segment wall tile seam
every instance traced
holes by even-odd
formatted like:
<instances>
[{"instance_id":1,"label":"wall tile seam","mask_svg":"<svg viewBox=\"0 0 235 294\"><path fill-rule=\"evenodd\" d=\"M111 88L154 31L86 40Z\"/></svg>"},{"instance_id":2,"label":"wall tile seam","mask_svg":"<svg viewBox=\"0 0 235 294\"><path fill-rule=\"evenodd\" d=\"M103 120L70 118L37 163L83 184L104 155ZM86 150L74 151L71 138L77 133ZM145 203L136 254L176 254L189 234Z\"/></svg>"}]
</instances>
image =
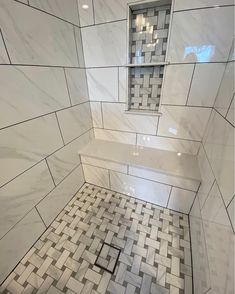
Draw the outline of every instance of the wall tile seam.
<instances>
[{"instance_id":1,"label":"wall tile seam","mask_svg":"<svg viewBox=\"0 0 235 294\"><path fill-rule=\"evenodd\" d=\"M235 233L235 228L233 226L232 221L228 212L228 210L225 204L224 198L216 178L215 175L215 174L210 161L209 159L205 148L203 142L202 143L202 144L207 160L209 164L214 177L216 183L219 191L220 196L222 200L222 202L226 211L230 224L231 227L233 232ZM208 199L209 194L209 192L207 197ZM233 196L232 197L233 199ZM204 203L205 205L205 202Z\"/></svg>"},{"instance_id":2,"label":"wall tile seam","mask_svg":"<svg viewBox=\"0 0 235 294\"><path fill-rule=\"evenodd\" d=\"M166 138L178 140L191 142L198 143L202 143L202 140L198 141L194 139L187 139L183 138L175 137L166 136L153 134L145 133L141 133L137 132L139 133L132 131L125 131L117 129L104 128L94 127L94 129L104 130L118 132L133 134L142 135L151 136L155 137ZM110 141L109 139L108 141ZM142 146L141 144L140 146ZM152 148L154 148L153 146Z\"/></svg>"},{"instance_id":3,"label":"wall tile seam","mask_svg":"<svg viewBox=\"0 0 235 294\"><path fill-rule=\"evenodd\" d=\"M128 175L132 177L148 181L159 184L169 187L187 191L187 192L191 192L196 193L196 191L191 190L169 184L164 183L150 179L145 178L138 176L130 174L131 173L126 173L112 169L102 167L91 164L86 163L82 162L81 161L82 165L87 165L91 167L99 168L107 171L119 173L124 175ZM129 166L128 167L128 172L130 167L134 167L132 165L128 164L118 163L120 164ZM109 162L107 161L109 160L102 159L101 160Z\"/></svg>"},{"instance_id":4,"label":"wall tile seam","mask_svg":"<svg viewBox=\"0 0 235 294\"><path fill-rule=\"evenodd\" d=\"M58 19L71 25L73 25L79 28L81 28L81 26L73 23L67 20L55 15L44 10L32 5L32 3L31 5L29 1L31 0L27 0L28 4L21 2L17 0L12 0L14 1L25 6L30 7L30 8L41 12L53 17ZM78 17L78 21L79 23L79 19Z\"/></svg>"},{"instance_id":5,"label":"wall tile seam","mask_svg":"<svg viewBox=\"0 0 235 294\"><path fill-rule=\"evenodd\" d=\"M70 93L68 83L66 72L64 67L63 69L65 80L66 87L69 99L70 103L71 108L72 106L71 96Z\"/></svg>"},{"instance_id":6,"label":"wall tile seam","mask_svg":"<svg viewBox=\"0 0 235 294\"><path fill-rule=\"evenodd\" d=\"M13 178L7 182L0 186L0 189L7 185L11 182L13 181L20 176L34 167L38 164L42 162L46 159L47 159L51 156L65 147L72 143L79 138L92 130L94 128L90 128L90 129L80 135L69 142L67 143L63 146L57 149L40 160L22 172L17 175Z\"/></svg>"},{"instance_id":7,"label":"wall tile seam","mask_svg":"<svg viewBox=\"0 0 235 294\"><path fill-rule=\"evenodd\" d=\"M78 107L76 106L82 105L86 103L87 103L91 102L87 100L87 101L82 102L77 104L75 104L71 106L66 107L58 109L59 110L54 110L50 112L48 112L44 114L37 116L24 120L18 122L4 127L0 128L0 131L9 128L25 123L30 121L33 120L44 117L44 116L48 116L56 113L62 111L69 109L72 109L74 107Z\"/></svg>"},{"instance_id":8,"label":"wall tile seam","mask_svg":"<svg viewBox=\"0 0 235 294\"><path fill-rule=\"evenodd\" d=\"M215 9L219 8L235 6L234 4L220 4L213 6L199 7L186 9L174 10L173 13L185 12L189 11L202 10L211 9Z\"/></svg>"},{"instance_id":9,"label":"wall tile seam","mask_svg":"<svg viewBox=\"0 0 235 294\"><path fill-rule=\"evenodd\" d=\"M72 198L74 198L79 191L85 183L84 181L83 183L78 189L75 194L71 196L71 198L59 212L51 222L47 227L46 225L46 228L37 238L30 247L26 253L26 254L25 254L21 257L19 262L15 265L11 272L9 272L9 273L5 279L1 282L0 286L4 283L9 276L16 268L20 263L21 261L27 254L33 247L37 241L41 238L46 231L56 219L64 208L68 205ZM32 211L29 211L25 216L29 214ZM1 242L1 238L0 240ZM40 215L39 216L40 218Z\"/></svg>"},{"instance_id":10,"label":"wall tile seam","mask_svg":"<svg viewBox=\"0 0 235 294\"><path fill-rule=\"evenodd\" d=\"M216 108L213 108L214 111L218 114L230 125L234 128L235 128L235 127L231 122L227 120L227 118L222 115ZM232 104L232 101L231 102Z\"/></svg>"},{"instance_id":11,"label":"wall tile seam","mask_svg":"<svg viewBox=\"0 0 235 294\"><path fill-rule=\"evenodd\" d=\"M235 98L235 93L234 93L229 104L229 106L225 116L226 121L227 119L227 117L229 112L231 108L231 106L233 102L233 101ZM235 128L235 125L234 126Z\"/></svg>"},{"instance_id":12,"label":"wall tile seam","mask_svg":"<svg viewBox=\"0 0 235 294\"><path fill-rule=\"evenodd\" d=\"M9 62L8 66L9 65L11 64L11 60L8 49L7 48L5 40L3 34L1 27L0 29L0 33L3 43L5 49Z\"/></svg>"},{"instance_id":13,"label":"wall tile seam","mask_svg":"<svg viewBox=\"0 0 235 294\"><path fill-rule=\"evenodd\" d=\"M14 227L21 221L35 208L52 192L68 177L82 164L80 162L78 165L69 172L70 173L66 175L61 182L60 182L54 187L41 199L29 210L10 228L0 239L0 242ZM37 164L39 164L38 162ZM44 221L43 222L44 224Z\"/></svg>"}]
</instances>

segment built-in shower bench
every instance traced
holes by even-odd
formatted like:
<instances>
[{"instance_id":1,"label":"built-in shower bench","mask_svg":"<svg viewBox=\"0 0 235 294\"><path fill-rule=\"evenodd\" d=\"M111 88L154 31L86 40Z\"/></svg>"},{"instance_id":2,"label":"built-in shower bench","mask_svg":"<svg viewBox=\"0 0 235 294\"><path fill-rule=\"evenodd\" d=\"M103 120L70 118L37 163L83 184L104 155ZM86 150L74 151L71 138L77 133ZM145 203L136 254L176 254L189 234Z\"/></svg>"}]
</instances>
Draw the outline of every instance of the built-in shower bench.
<instances>
[{"instance_id":1,"label":"built-in shower bench","mask_svg":"<svg viewBox=\"0 0 235 294\"><path fill-rule=\"evenodd\" d=\"M184 154L163 150L102 140L94 140L79 152L81 157L86 182L94 184L120 192L165 207L167 207L180 212L189 213L191 207L196 193L199 187L201 179L196 157L195 155Z\"/></svg>"}]
</instances>

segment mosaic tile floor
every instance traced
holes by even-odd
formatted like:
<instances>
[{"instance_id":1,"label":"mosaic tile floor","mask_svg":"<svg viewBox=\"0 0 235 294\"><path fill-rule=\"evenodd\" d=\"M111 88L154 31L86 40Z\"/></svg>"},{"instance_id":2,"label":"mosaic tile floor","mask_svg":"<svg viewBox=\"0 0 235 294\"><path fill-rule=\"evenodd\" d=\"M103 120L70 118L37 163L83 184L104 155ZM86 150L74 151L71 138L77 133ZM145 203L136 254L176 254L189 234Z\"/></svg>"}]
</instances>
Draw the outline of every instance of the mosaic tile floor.
<instances>
[{"instance_id":1,"label":"mosaic tile floor","mask_svg":"<svg viewBox=\"0 0 235 294\"><path fill-rule=\"evenodd\" d=\"M100 294L104 293L131 294L137 293L146 294L150 293L155 294L192 294L191 258L188 216L143 201L89 184L85 184L26 255L0 288L2 293L49 293L53 294L64 293ZM98 265L110 270L113 274L99 267Z\"/></svg>"}]
</instances>

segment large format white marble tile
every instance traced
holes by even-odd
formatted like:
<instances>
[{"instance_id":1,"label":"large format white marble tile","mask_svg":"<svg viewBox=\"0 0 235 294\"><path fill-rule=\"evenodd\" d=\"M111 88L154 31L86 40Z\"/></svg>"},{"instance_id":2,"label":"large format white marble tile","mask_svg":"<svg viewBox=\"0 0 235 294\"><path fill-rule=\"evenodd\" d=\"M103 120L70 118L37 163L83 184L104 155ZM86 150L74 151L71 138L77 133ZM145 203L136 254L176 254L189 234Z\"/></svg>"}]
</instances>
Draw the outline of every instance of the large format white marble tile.
<instances>
[{"instance_id":1,"label":"large format white marble tile","mask_svg":"<svg viewBox=\"0 0 235 294\"><path fill-rule=\"evenodd\" d=\"M147 135L137 134L137 145L154 148L171 151L195 155L197 154L200 146L200 143L195 141L183 140L172 138L163 137Z\"/></svg>"},{"instance_id":2,"label":"large format white marble tile","mask_svg":"<svg viewBox=\"0 0 235 294\"><path fill-rule=\"evenodd\" d=\"M101 187L108 188L109 190L110 186L109 175L109 171L106 169L89 165L82 163L84 173L85 181L89 183L94 184Z\"/></svg>"},{"instance_id":3,"label":"large format white marble tile","mask_svg":"<svg viewBox=\"0 0 235 294\"><path fill-rule=\"evenodd\" d=\"M67 109L57 112L57 114L61 129L62 133L65 143L67 143L79 136L87 131L92 128L92 121L90 107L89 103L90 102L75 106L71 108Z\"/></svg>"},{"instance_id":4,"label":"large format white marble tile","mask_svg":"<svg viewBox=\"0 0 235 294\"><path fill-rule=\"evenodd\" d=\"M94 131L96 140L97 139L110 141L123 143L130 144L135 144L136 142L136 134L126 132L118 131L114 131L103 129L99 129L95 128Z\"/></svg>"},{"instance_id":5,"label":"large format white marble tile","mask_svg":"<svg viewBox=\"0 0 235 294\"><path fill-rule=\"evenodd\" d=\"M81 33L81 29L77 27L74 27L75 40L77 52L77 56L79 67L85 67L84 53L83 50L83 42Z\"/></svg>"},{"instance_id":6,"label":"large format white marble tile","mask_svg":"<svg viewBox=\"0 0 235 294\"><path fill-rule=\"evenodd\" d=\"M90 137L90 131L86 132L86 133L70 143L64 147L47 158L47 161L51 171L54 180L56 184L60 183L64 178L66 176L80 163L79 149L80 150L86 145L90 142L91 138Z\"/></svg>"},{"instance_id":7,"label":"large format white marble tile","mask_svg":"<svg viewBox=\"0 0 235 294\"><path fill-rule=\"evenodd\" d=\"M103 123L101 107L102 107L100 102L90 102L92 118L93 123L93 127L100 128L104 127L103 126Z\"/></svg>"},{"instance_id":8,"label":"large format white marble tile","mask_svg":"<svg viewBox=\"0 0 235 294\"><path fill-rule=\"evenodd\" d=\"M54 17L35 9L12 0L0 0L0 26L6 39L6 43L12 63L23 64L57 65L70 66L77 66L78 64L74 37L73 26Z\"/></svg>"},{"instance_id":9,"label":"large format white marble tile","mask_svg":"<svg viewBox=\"0 0 235 294\"><path fill-rule=\"evenodd\" d=\"M110 173L111 189L115 191L135 197L142 200L151 202L152 203L166 207L170 192L170 186L165 185L146 180L116 172L111 171Z\"/></svg>"},{"instance_id":10,"label":"large format white marble tile","mask_svg":"<svg viewBox=\"0 0 235 294\"><path fill-rule=\"evenodd\" d=\"M1 201L0 210L0 239L27 213L44 197L54 188L54 185L52 179L45 161L43 161L18 177L14 180L0 189L0 203Z\"/></svg>"},{"instance_id":11,"label":"large format white marble tile","mask_svg":"<svg viewBox=\"0 0 235 294\"><path fill-rule=\"evenodd\" d=\"M74 24L79 25L78 11L77 0L65 0L67 1L61 0L29 0L29 4L32 6L40 9L47 12L59 17L70 22Z\"/></svg>"},{"instance_id":12,"label":"large format white marble tile","mask_svg":"<svg viewBox=\"0 0 235 294\"><path fill-rule=\"evenodd\" d=\"M164 104L161 108L162 116L159 121L158 132L157 134L161 136L172 137L184 139L200 141L202 138L212 109L206 108L194 107L172 106L164 106Z\"/></svg>"},{"instance_id":13,"label":"large format white marble tile","mask_svg":"<svg viewBox=\"0 0 235 294\"><path fill-rule=\"evenodd\" d=\"M129 174L134 176L143 178L165 184L170 185L184 189L187 189L193 191L197 191L197 190L199 186L200 182L181 177L172 176L168 174L162 173L157 171L151 170L144 168L140 168L133 166L129 166Z\"/></svg>"},{"instance_id":14,"label":"large format white marble tile","mask_svg":"<svg viewBox=\"0 0 235 294\"><path fill-rule=\"evenodd\" d=\"M43 223L40 217L35 209L34 209L22 219L4 238L0 240L0 250L1 254L0 271L0 283L4 282L3 281L12 270L23 257L40 236L46 228Z\"/></svg>"},{"instance_id":15,"label":"large format white marble tile","mask_svg":"<svg viewBox=\"0 0 235 294\"><path fill-rule=\"evenodd\" d=\"M226 117L229 122L235 127L235 104L234 106L235 102L235 98L234 98L235 96L233 96L233 98L232 103L231 103Z\"/></svg>"},{"instance_id":16,"label":"large format white marble tile","mask_svg":"<svg viewBox=\"0 0 235 294\"><path fill-rule=\"evenodd\" d=\"M84 50L85 63L87 67L98 67L107 66L124 65L127 63L126 52L126 21L120 21L120 22L104 24L96 26L92 26L84 28L82 28L82 35Z\"/></svg>"},{"instance_id":17,"label":"large format white marble tile","mask_svg":"<svg viewBox=\"0 0 235 294\"><path fill-rule=\"evenodd\" d=\"M215 109L219 112L225 117L234 94L234 80L235 82L234 76L235 78L234 73L235 69L234 66L234 62L228 62L224 74L217 96L215 103Z\"/></svg>"},{"instance_id":18,"label":"large format white marble tile","mask_svg":"<svg viewBox=\"0 0 235 294\"><path fill-rule=\"evenodd\" d=\"M219 114L214 111L210 119L204 140L204 145L207 156L209 160L218 184L223 197L224 201L226 205L230 202L234 194L234 128Z\"/></svg>"},{"instance_id":19,"label":"large format white marble tile","mask_svg":"<svg viewBox=\"0 0 235 294\"><path fill-rule=\"evenodd\" d=\"M234 293L234 234L232 230L231 226L227 226L221 225L211 222L204 221L205 235L207 247L209 263L210 271L211 285L211 289L210 294L230 294Z\"/></svg>"},{"instance_id":20,"label":"large format white marble tile","mask_svg":"<svg viewBox=\"0 0 235 294\"><path fill-rule=\"evenodd\" d=\"M201 175L201 184L198 192L198 196L200 204L200 208L201 207L203 206L205 201L212 186L215 180L212 170L209 163L205 152L203 146L201 146L201 147L198 154L198 163Z\"/></svg>"},{"instance_id":21,"label":"large format white marble tile","mask_svg":"<svg viewBox=\"0 0 235 294\"><path fill-rule=\"evenodd\" d=\"M93 5L93 0L78 0L79 16L80 20L80 24L83 28L83 26L92 25L94 24Z\"/></svg>"},{"instance_id":22,"label":"large format white marble tile","mask_svg":"<svg viewBox=\"0 0 235 294\"><path fill-rule=\"evenodd\" d=\"M103 68L87 69L87 76L89 92L89 96L91 101L118 101L118 68L113 67L111 68Z\"/></svg>"},{"instance_id":23,"label":"large format white marble tile","mask_svg":"<svg viewBox=\"0 0 235 294\"><path fill-rule=\"evenodd\" d=\"M66 178L50 193L37 205L37 208L45 223L48 226L71 199L84 183L84 178L82 168L80 164L70 175Z\"/></svg>"},{"instance_id":24,"label":"large format white marble tile","mask_svg":"<svg viewBox=\"0 0 235 294\"><path fill-rule=\"evenodd\" d=\"M99 167L115 171L128 174L127 173L127 165L118 163L116 162L109 161L107 160L103 160L92 157L85 156L81 156L81 160L83 164L91 165L92 166Z\"/></svg>"},{"instance_id":25,"label":"large format white marble tile","mask_svg":"<svg viewBox=\"0 0 235 294\"><path fill-rule=\"evenodd\" d=\"M0 30L0 64L9 64L9 60L7 54L3 41L1 34L1 28Z\"/></svg>"},{"instance_id":26,"label":"large format white marble tile","mask_svg":"<svg viewBox=\"0 0 235 294\"><path fill-rule=\"evenodd\" d=\"M169 55L168 55L170 62L197 62L220 61L227 61L232 43L233 29L233 10L229 7L223 7L219 8L191 10L175 13L172 22L172 29L169 46Z\"/></svg>"},{"instance_id":27,"label":"large format white marble tile","mask_svg":"<svg viewBox=\"0 0 235 294\"><path fill-rule=\"evenodd\" d=\"M119 101L122 102L126 102L128 98L128 68L124 67L119 67L118 70L119 70L118 74L119 78Z\"/></svg>"},{"instance_id":28,"label":"large format white marble tile","mask_svg":"<svg viewBox=\"0 0 235 294\"><path fill-rule=\"evenodd\" d=\"M128 18L127 17L127 6L128 0L118 0L120 1L112 0L94 0L95 24L113 21L115 21Z\"/></svg>"},{"instance_id":29,"label":"large format white marble tile","mask_svg":"<svg viewBox=\"0 0 235 294\"><path fill-rule=\"evenodd\" d=\"M218 186L216 182L214 182L212 189L211 189L207 198L202 208L201 213L203 220L204 220L217 223L222 225L229 226L230 226L230 223L227 212L224 205Z\"/></svg>"},{"instance_id":30,"label":"large format white marble tile","mask_svg":"<svg viewBox=\"0 0 235 294\"><path fill-rule=\"evenodd\" d=\"M115 130L124 131L136 132L154 135L156 134L156 132L158 121L158 117L154 116L142 115L138 115L125 113L125 104L117 103L103 103L102 106L103 110L104 128Z\"/></svg>"},{"instance_id":31,"label":"large format white marble tile","mask_svg":"<svg viewBox=\"0 0 235 294\"><path fill-rule=\"evenodd\" d=\"M3 66L0 71L0 86L1 90L0 95L0 128L48 113L56 110L70 106L70 103L63 69L56 68L23 66L24 67L12 66Z\"/></svg>"},{"instance_id":32,"label":"large format white marble tile","mask_svg":"<svg viewBox=\"0 0 235 294\"><path fill-rule=\"evenodd\" d=\"M145 147L114 142L105 141L99 140L94 140L82 149L80 153L83 155L112 161L127 164L138 167L141 167L152 170L172 176L183 178L200 182L200 174L198 169L196 156L185 154L181 154L180 156L175 152L173 152Z\"/></svg>"},{"instance_id":33,"label":"large format white marble tile","mask_svg":"<svg viewBox=\"0 0 235 294\"><path fill-rule=\"evenodd\" d=\"M87 83L86 73L85 69L69 68L65 69L68 86L70 96L72 104L73 105L79 104L81 103L89 100L88 88Z\"/></svg>"},{"instance_id":34,"label":"large format white marble tile","mask_svg":"<svg viewBox=\"0 0 235 294\"><path fill-rule=\"evenodd\" d=\"M207 63L205 64L198 64L196 65L191 86L187 104L194 106L204 106L213 107L215 100L223 75L225 68L225 64L221 63Z\"/></svg>"},{"instance_id":35,"label":"large format white marble tile","mask_svg":"<svg viewBox=\"0 0 235 294\"><path fill-rule=\"evenodd\" d=\"M186 104L186 103L189 91L191 81L193 72L194 66L193 64L180 64L176 65L169 65L166 67L166 71L165 73L163 90L162 95L162 104L187 105Z\"/></svg>"},{"instance_id":36,"label":"large format white marble tile","mask_svg":"<svg viewBox=\"0 0 235 294\"><path fill-rule=\"evenodd\" d=\"M51 113L51 115L46 116L29 121L15 126L4 129L0 131L0 147L1 153L0 164L1 168L0 171L0 186L7 182L53 152L63 146L62 139L59 130L55 115Z\"/></svg>"},{"instance_id":37,"label":"large format white marble tile","mask_svg":"<svg viewBox=\"0 0 235 294\"><path fill-rule=\"evenodd\" d=\"M194 192L188 191L173 187L171 192L169 201L167 207L174 210L188 214L193 203L196 193Z\"/></svg>"},{"instance_id":38,"label":"large format white marble tile","mask_svg":"<svg viewBox=\"0 0 235 294\"><path fill-rule=\"evenodd\" d=\"M232 0L189 0L191 1L185 0L175 0L174 9L174 11L191 9L207 7L215 7L219 5L234 5L234 1Z\"/></svg>"},{"instance_id":39,"label":"large format white marble tile","mask_svg":"<svg viewBox=\"0 0 235 294\"><path fill-rule=\"evenodd\" d=\"M227 209L231 223L232 223L234 232L235 232L235 197L233 197L233 199L228 206Z\"/></svg>"},{"instance_id":40,"label":"large format white marble tile","mask_svg":"<svg viewBox=\"0 0 235 294\"><path fill-rule=\"evenodd\" d=\"M193 207L190 213L190 223L191 241L193 261L193 269L194 289L194 293L197 294L207 293L210 288L210 272L208 258L205 238L203 224L200 213L199 201L196 197ZM191 213L196 210L194 208L196 204L199 210L199 215L197 213L195 218Z\"/></svg>"}]
</instances>

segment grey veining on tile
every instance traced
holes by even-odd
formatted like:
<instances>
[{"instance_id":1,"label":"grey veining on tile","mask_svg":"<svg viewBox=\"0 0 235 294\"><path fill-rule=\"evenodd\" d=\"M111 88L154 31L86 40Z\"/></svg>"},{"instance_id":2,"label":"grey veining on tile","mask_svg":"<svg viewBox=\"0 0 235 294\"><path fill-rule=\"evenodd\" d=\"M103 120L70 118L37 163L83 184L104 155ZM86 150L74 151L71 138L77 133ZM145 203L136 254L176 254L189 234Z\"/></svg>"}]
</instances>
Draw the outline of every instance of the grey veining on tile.
<instances>
[{"instance_id":1,"label":"grey veining on tile","mask_svg":"<svg viewBox=\"0 0 235 294\"><path fill-rule=\"evenodd\" d=\"M118 101L118 68L117 68L111 67L113 68L101 68L87 69L87 75L89 92L89 96L91 101Z\"/></svg>"},{"instance_id":2,"label":"grey veining on tile","mask_svg":"<svg viewBox=\"0 0 235 294\"><path fill-rule=\"evenodd\" d=\"M170 106L162 105L160 110L163 114L159 120L158 135L168 137L173 137L183 139L201 141L211 112L210 108L191 107L175 106Z\"/></svg>"},{"instance_id":3,"label":"grey veining on tile","mask_svg":"<svg viewBox=\"0 0 235 294\"><path fill-rule=\"evenodd\" d=\"M69 0L63 1L65 0L29 0L29 4L34 7L36 7L42 10L52 14L61 18L77 25L79 25L78 11L77 0Z\"/></svg>"},{"instance_id":4,"label":"grey veining on tile","mask_svg":"<svg viewBox=\"0 0 235 294\"><path fill-rule=\"evenodd\" d=\"M1 167L0 172L0 185L2 185L10 180L36 163L63 146L62 139L59 130L55 115L53 114L42 117L1 130L0 135L0 149L1 153L0 164Z\"/></svg>"},{"instance_id":5,"label":"grey veining on tile","mask_svg":"<svg viewBox=\"0 0 235 294\"><path fill-rule=\"evenodd\" d=\"M152 135L156 134L156 132L158 121L158 117L154 116L143 115L139 116L139 115L125 113L125 105L120 103L103 103L102 108L103 106L103 111L104 127L108 129L115 130L123 131L138 132Z\"/></svg>"},{"instance_id":6,"label":"grey veining on tile","mask_svg":"<svg viewBox=\"0 0 235 294\"><path fill-rule=\"evenodd\" d=\"M0 128L8 126L15 123L42 115L62 108L69 107L70 105L64 74L62 69L57 68L24 66L25 67L17 66L5 66L1 68L0 75L0 86L1 90L0 95Z\"/></svg>"},{"instance_id":7,"label":"grey veining on tile","mask_svg":"<svg viewBox=\"0 0 235 294\"><path fill-rule=\"evenodd\" d=\"M82 26L93 25L94 23L93 6L93 0L78 0L79 15L80 19L80 24L82 28Z\"/></svg>"},{"instance_id":8,"label":"grey veining on tile","mask_svg":"<svg viewBox=\"0 0 235 294\"><path fill-rule=\"evenodd\" d=\"M56 18L15 1L1 0L0 5L0 24L3 34L7 36L5 41L12 61L13 63L20 64L58 65L67 66L76 66L78 65L76 53L76 48L74 38L73 26ZM37 30L40 26L40 31Z\"/></svg>"},{"instance_id":9,"label":"grey veining on tile","mask_svg":"<svg viewBox=\"0 0 235 294\"><path fill-rule=\"evenodd\" d=\"M220 8L191 10L175 13L173 18L172 25L171 39L169 45L169 62L196 62L227 61L232 43L233 27L233 10L229 7L222 7ZM202 27L207 29L202 34Z\"/></svg>"},{"instance_id":10,"label":"grey veining on tile","mask_svg":"<svg viewBox=\"0 0 235 294\"><path fill-rule=\"evenodd\" d=\"M54 185L52 179L45 161L43 161L15 179L15 180L6 185L0 189L0 200L1 204L0 209L0 238L10 229L29 211L44 197L54 188Z\"/></svg>"},{"instance_id":11,"label":"grey veining on tile","mask_svg":"<svg viewBox=\"0 0 235 294\"><path fill-rule=\"evenodd\" d=\"M39 212L47 226L48 226L63 208L71 199L84 183L84 178L82 168L80 164L73 172L50 193L37 205L37 208Z\"/></svg>"},{"instance_id":12,"label":"grey veining on tile","mask_svg":"<svg viewBox=\"0 0 235 294\"><path fill-rule=\"evenodd\" d=\"M86 73L85 69L67 68L65 70L68 84L69 92L72 104L73 105L79 104L81 103L89 100L88 88L87 83Z\"/></svg>"},{"instance_id":13,"label":"grey veining on tile","mask_svg":"<svg viewBox=\"0 0 235 294\"><path fill-rule=\"evenodd\" d=\"M0 240L1 261L0 266L0 283L1 283L27 252L35 241L36 241L45 229L46 229L43 223L36 210L34 209L22 219L4 238Z\"/></svg>"},{"instance_id":14,"label":"grey veining on tile","mask_svg":"<svg viewBox=\"0 0 235 294\"><path fill-rule=\"evenodd\" d=\"M84 53L85 63L87 67L93 67L123 65L127 64L126 55L126 21L122 21L114 23L102 24L98 26L92 26L81 29L84 49ZM96 50L92 50L95 46Z\"/></svg>"},{"instance_id":15,"label":"grey veining on tile","mask_svg":"<svg viewBox=\"0 0 235 294\"><path fill-rule=\"evenodd\" d=\"M221 115L214 111L208 124L203 143L205 148L206 153L217 181L219 187L221 192L224 199L225 205L228 205L234 194L234 129Z\"/></svg>"},{"instance_id":16,"label":"grey veining on tile","mask_svg":"<svg viewBox=\"0 0 235 294\"><path fill-rule=\"evenodd\" d=\"M0 31L0 63L3 64L8 64L10 63L7 54L4 44L1 34L1 28Z\"/></svg>"},{"instance_id":17,"label":"grey veining on tile","mask_svg":"<svg viewBox=\"0 0 235 294\"><path fill-rule=\"evenodd\" d=\"M76 138L87 131L92 128L92 121L90 107L89 102L83 104L75 106L71 108L67 109L57 112L57 114L61 129L64 139L65 143L67 143Z\"/></svg>"},{"instance_id":18,"label":"grey veining on tile","mask_svg":"<svg viewBox=\"0 0 235 294\"><path fill-rule=\"evenodd\" d=\"M63 180L65 176L69 174L80 162L79 151L82 148L87 144L88 144L91 139L90 137L90 133L89 131L82 135L77 139L73 141L64 147L47 158L47 161L51 171L54 180L56 184L57 184Z\"/></svg>"},{"instance_id":19,"label":"grey veining on tile","mask_svg":"<svg viewBox=\"0 0 235 294\"><path fill-rule=\"evenodd\" d=\"M234 93L235 89L234 84L235 76L234 72L235 70L234 66L235 62L228 62L226 66L222 81L221 82L217 95L214 107L220 113L225 117L230 105L231 101L233 98Z\"/></svg>"}]
</instances>

